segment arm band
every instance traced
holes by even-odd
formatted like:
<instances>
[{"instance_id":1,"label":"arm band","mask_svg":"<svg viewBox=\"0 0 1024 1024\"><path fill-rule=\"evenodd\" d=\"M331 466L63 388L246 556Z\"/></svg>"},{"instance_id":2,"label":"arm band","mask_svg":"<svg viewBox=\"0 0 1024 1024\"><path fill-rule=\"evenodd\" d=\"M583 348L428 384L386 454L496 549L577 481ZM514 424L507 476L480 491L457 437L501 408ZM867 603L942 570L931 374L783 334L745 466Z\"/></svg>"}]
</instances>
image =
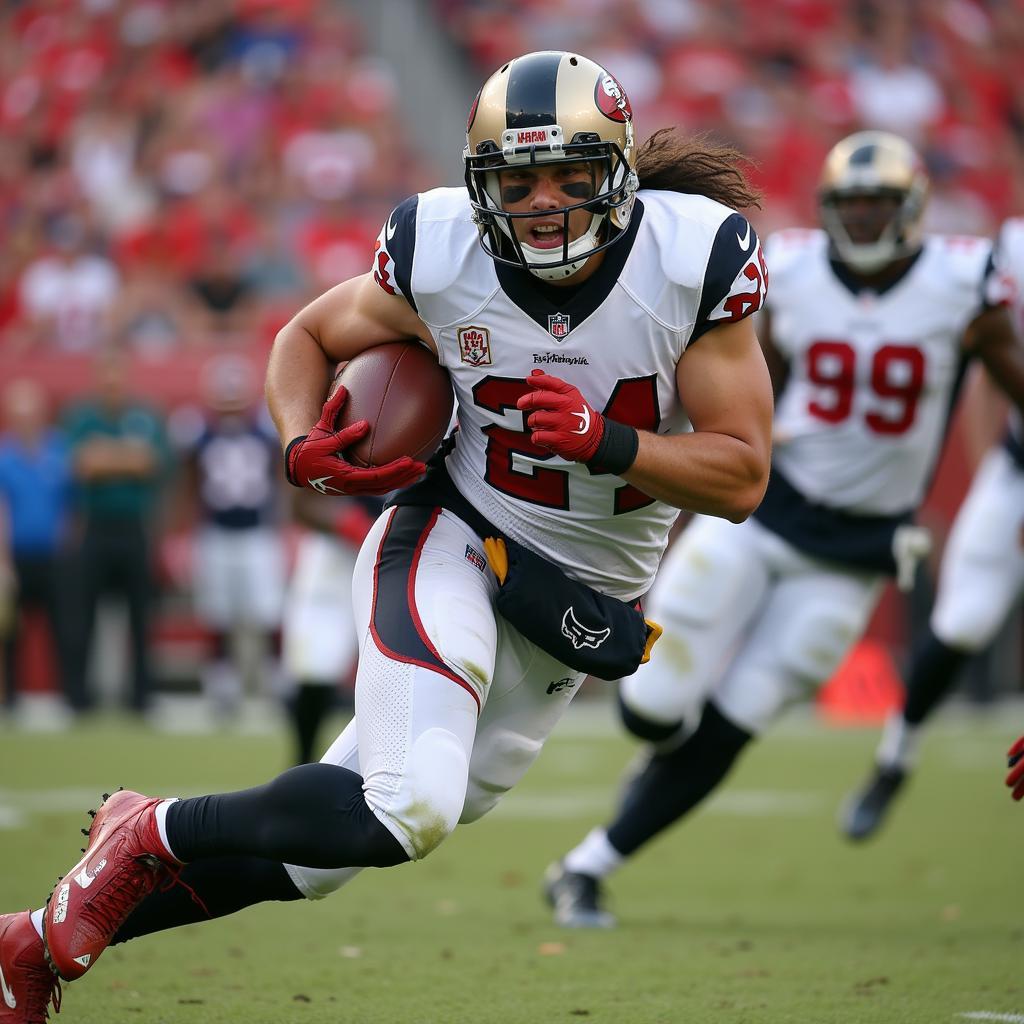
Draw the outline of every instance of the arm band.
<instances>
[{"instance_id":1,"label":"arm band","mask_svg":"<svg viewBox=\"0 0 1024 1024\"><path fill-rule=\"evenodd\" d=\"M638 430L605 417L604 431L595 455L586 463L594 469L620 475L632 466L637 456L639 445Z\"/></svg>"},{"instance_id":2,"label":"arm band","mask_svg":"<svg viewBox=\"0 0 1024 1024\"><path fill-rule=\"evenodd\" d=\"M302 435L292 439L288 444L284 453L285 473L287 481L295 486L299 487L303 486L294 479L291 469L291 457L292 449L306 439L307 435Z\"/></svg>"}]
</instances>

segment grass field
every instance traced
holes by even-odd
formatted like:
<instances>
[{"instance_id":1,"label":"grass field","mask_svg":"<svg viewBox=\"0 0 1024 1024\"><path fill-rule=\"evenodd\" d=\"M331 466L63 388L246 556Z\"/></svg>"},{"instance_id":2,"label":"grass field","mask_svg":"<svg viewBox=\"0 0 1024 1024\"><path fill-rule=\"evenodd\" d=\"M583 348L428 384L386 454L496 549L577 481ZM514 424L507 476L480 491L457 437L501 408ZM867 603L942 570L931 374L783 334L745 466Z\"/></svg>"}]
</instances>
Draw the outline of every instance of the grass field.
<instances>
[{"instance_id":1,"label":"grass field","mask_svg":"<svg viewBox=\"0 0 1024 1024\"><path fill-rule=\"evenodd\" d=\"M91 1024L293 1024L533 1024L553 1022L799 1024L997 1021L1024 1022L1024 808L1013 805L1001 783L1003 752L1023 724L1016 714L979 720L944 719L926 740L921 770L884 836L860 849L848 846L835 834L834 806L865 768L874 740L872 732L830 730L796 720L750 751L717 799L635 859L611 884L621 928L609 933L565 932L553 926L537 895L543 866L603 817L620 769L632 751L600 709L589 707L566 723L525 781L488 819L460 830L425 862L369 873L321 904L264 905L232 918L154 936L108 951L91 975L66 989L60 1022ZM264 780L285 765L284 737L173 737L103 719L76 732L42 736L0 731L0 905L7 910L41 905L56 875L77 859L84 814L102 789L120 785L156 793L189 793L240 787Z\"/></svg>"}]
</instances>

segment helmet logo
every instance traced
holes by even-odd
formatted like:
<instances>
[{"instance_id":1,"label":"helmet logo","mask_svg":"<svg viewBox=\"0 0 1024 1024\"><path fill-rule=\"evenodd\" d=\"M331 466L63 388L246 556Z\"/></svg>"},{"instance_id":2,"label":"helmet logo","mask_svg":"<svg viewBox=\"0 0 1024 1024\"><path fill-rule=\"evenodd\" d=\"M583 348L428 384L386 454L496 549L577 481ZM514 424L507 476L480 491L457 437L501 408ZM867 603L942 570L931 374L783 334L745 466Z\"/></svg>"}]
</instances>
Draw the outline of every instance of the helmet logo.
<instances>
[{"instance_id":1,"label":"helmet logo","mask_svg":"<svg viewBox=\"0 0 1024 1024\"><path fill-rule=\"evenodd\" d=\"M602 113L611 120L621 123L632 121L632 111L626 94L616 80L611 74L606 73L599 77L595 87L595 104Z\"/></svg>"},{"instance_id":2,"label":"helmet logo","mask_svg":"<svg viewBox=\"0 0 1024 1024\"><path fill-rule=\"evenodd\" d=\"M475 120L476 115L481 95L483 90L481 89L477 94L473 102L468 118L466 131L468 133L471 129Z\"/></svg>"}]
</instances>

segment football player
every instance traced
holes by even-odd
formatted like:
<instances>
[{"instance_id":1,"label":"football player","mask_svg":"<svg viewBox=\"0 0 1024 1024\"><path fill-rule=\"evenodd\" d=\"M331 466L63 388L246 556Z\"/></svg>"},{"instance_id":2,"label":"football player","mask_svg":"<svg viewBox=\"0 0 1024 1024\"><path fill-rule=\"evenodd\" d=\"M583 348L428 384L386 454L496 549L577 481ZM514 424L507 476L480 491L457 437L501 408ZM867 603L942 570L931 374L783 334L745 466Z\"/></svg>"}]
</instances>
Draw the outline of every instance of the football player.
<instances>
[{"instance_id":1,"label":"football player","mask_svg":"<svg viewBox=\"0 0 1024 1024\"><path fill-rule=\"evenodd\" d=\"M303 309L278 335L268 364L267 391L291 483L337 494L380 494L403 487L363 541L352 586L359 640L355 717L318 764L298 766L252 790L173 801L121 791L106 801L92 823L86 853L55 889L46 910L0 917L0 967L18 1005L0 1006L3 1024L39 1017L51 985L84 975L109 943L265 901L322 898L365 866L386 866L426 857L454 828L487 813L527 770L589 670L622 675L646 657L657 631L635 606L648 589L680 507L741 522L763 498L770 461L772 384L750 319L766 295L766 270L756 232L735 209L756 201L731 152L662 131L638 149L628 97L612 74L580 54L545 51L514 58L487 80L471 109L467 134L465 187L435 189L407 199L391 214L380 235L371 273L341 283ZM379 342L416 336L451 374L460 428L421 484L425 466L405 457L375 468L357 468L343 454L369 427L364 421L337 429L344 388L325 402L331 366Z\"/></svg>"},{"instance_id":2,"label":"football player","mask_svg":"<svg viewBox=\"0 0 1024 1024\"><path fill-rule=\"evenodd\" d=\"M698 515L687 527L669 553L650 599L650 613L666 631L647 666L623 681L620 692L623 723L651 745L650 756L625 788L621 807L610 826L596 829L547 872L545 890L559 924L605 928L615 921L603 904L601 882L657 834L684 816L720 784L743 749L766 729L787 704L812 692L828 679L866 627L888 575L912 576L911 564L926 540L911 522L939 454L950 408L967 355L975 355L1024 404L1024 364L1005 304L1005 280L993 270L990 243L980 238L921 237L920 225L929 182L912 146L888 133L863 131L838 142L826 158L820 183L821 230L783 231L765 245L773 286L760 332L776 389L775 446L767 495L752 518L740 524Z\"/></svg>"},{"instance_id":3,"label":"football player","mask_svg":"<svg viewBox=\"0 0 1024 1024\"><path fill-rule=\"evenodd\" d=\"M381 499L372 497L324 496L306 488L296 493L293 505L296 520L305 527L296 552L295 566L286 593L283 636L284 670L295 685L288 701L296 741L295 764L312 762L319 730L337 699L339 687L355 664L358 645L352 599L352 580L358 550L381 510Z\"/></svg>"},{"instance_id":4,"label":"football player","mask_svg":"<svg viewBox=\"0 0 1024 1024\"><path fill-rule=\"evenodd\" d=\"M922 724L952 688L965 661L989 645L1024 588L1024 422L1018 409L1013 411L1003 444L987 454L956 517L944 553L937 596L928 628L915 646L908 671L905 707L887 720L871 775L846 804L839 819L842 830L849 839L862 840L877 832L893 800L913 769ZM1020 331L1024 326L1024 218L1007 220L997 240L997 262L1014 284L1016 322Z\"/></svg>"},{"instance_id":5,"label":"football player","mask_svg":"<svg viewBox=\"0 0 1024 1024\"><path fill-rule=\"evenodd\" d=\"M263 682L266 692L279 697L281 630L286 561L279 529L280 495L276 443L269 422L263 423L258 412L259 384L251 363L239 355L220 355L209 361L203 370L202 389L206 414L186 447L186 491L200 516L194 545L193 584L195 609L207 632L212 653L201 671L202 688L214 717L223 723L234 719L240 710L244 689L233 648L236 631L243 626L257 629L262 636L264 651ZM178 443L186 442L183 430Z\"/></svg>"}]
</instances>

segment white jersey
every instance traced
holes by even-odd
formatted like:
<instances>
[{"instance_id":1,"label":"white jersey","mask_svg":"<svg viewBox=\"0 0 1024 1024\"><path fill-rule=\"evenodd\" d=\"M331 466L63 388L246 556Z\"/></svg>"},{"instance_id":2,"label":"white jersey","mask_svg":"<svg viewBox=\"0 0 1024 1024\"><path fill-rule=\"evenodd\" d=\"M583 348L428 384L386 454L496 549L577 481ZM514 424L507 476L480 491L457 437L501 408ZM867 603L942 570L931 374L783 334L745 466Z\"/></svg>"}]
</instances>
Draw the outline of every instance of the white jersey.
<instances>
[{"instance_id":1,"label":"white jersey","mask_svg":"<svg viewBox=\"0 0 1024 1024\"><path fill-rule=\"evenodd\" d=\"M746 219L724 206L701 196L641 190L626 236L607 250L598 272L576 290L546 286L523 271L498 265L480 247L465 188L437 189L406 201L395 210L379 237L374 276L381 287L404 295L430 330L442 364L450 371L457 399L459 431L446 468L459 491L485 517L508 536L559 565L569 575L609 595L631 600L648 590L679 510L646 496L611 474L593 473L586 465L565 461L532 444L516 402L527 391L530 372L539 367L574 384L597 410L636 428L672 435L690 429L677 394L676 367L685 349L711 327L748 316L761 306L767 283L758 239Z\"/></svg>"},{"instance_id":2,"label":"white jersey","mask_svg":"<svg viewBox=\"0 0 1024 1024\"><path fill-rule=\"evenodd\" d=\"M1010 279L1013 296L1012 305L1015 326L1019 335L1024 338L1024 216L1007 220L1001 228L996 245L996 265ZM1019 410L1012 408L1010 415L1010 435L1006 446L1018 464L1024 469L1024 421Z\"/></svg>"},{"instance_id":3,"label":"white jersey","mask_svg":"<svg viewBox=\"0 0 1024 1024\"><path fill-rule=\"evenodd\" d=\"M772 275L772 292L768 302L773 343L788 362L790 376L777 404L773 466L808 502L860 516L896 516L912 512L922 500L939 453L964 364L961 341L965 328L989 304L1001 301L988 240L971 237L928 237L919 256L901 279L881 292L855 290L829 258L828 236L821 230L789 230L772 235L764 249Z\"/></svg>"}]
</instances>

